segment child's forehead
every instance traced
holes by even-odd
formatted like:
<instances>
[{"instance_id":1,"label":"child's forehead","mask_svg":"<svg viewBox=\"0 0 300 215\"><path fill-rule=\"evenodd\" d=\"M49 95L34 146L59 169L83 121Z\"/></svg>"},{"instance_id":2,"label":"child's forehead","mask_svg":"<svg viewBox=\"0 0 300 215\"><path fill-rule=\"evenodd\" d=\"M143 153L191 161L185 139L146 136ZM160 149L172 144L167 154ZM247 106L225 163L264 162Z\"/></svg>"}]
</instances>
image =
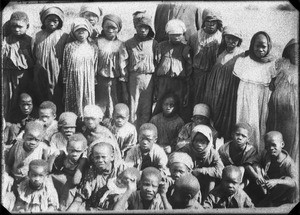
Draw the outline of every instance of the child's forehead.
<instances>
[{"instance_id":1,"label":"child's forehead","mask_svg":"<svg viewBox=\"0 0 300 215\"><path fill-rule=\"evenodd\" d=\"M42 108L44 109L39 109L39 114L42 115L53 115L53 110L50 108Z\"/></svg>"},{"instance_id":2,"label":"child's forehead","mask_svg":"<svg viewBox=\"0 0 300 215\"><path fill-rule=\"evenodd\" d=\"M114 115L124 116L128 116L129 114L129 112L125 109L119 108L121 109L117 109L114 111Z\"/></svg>"},{"instance_id":3,"label":"child's forehead","mask_svg":"<svg viewBox=\"0 0 300 215\"><path fill-rule=\"evenodd\" d=\"M110 20L106 20L103 22L103 26L106 27L111 27L118 28L117 24L114 22Z\"/></svg>"},{"instance_id":4,"label":"child's forehead","mask_svg":"<svg viewBox=\"0 0 300 215\"><path fill-rule=\"evenodd\" d=\"M160 177L154 173L147 173L149 174L144 174L141 180L143 181L158 182L159 182Z\"/></svg>"},{"instance_id":5,"label":"child's forehead","mask_svg":"<svg viewBox=\"0 0 300 215\"><path fill-rule=\"evenodd\" d=\"M180 162L175 162L170 164L170 169L175 170L187 170L188 168L184 163Z\"/></svg>"},{"instance_id":6,"label":"child's forehead","mask_svg":"<svg viewBox=\"0 0 300 215\"><path fill-rule=\"evenodd\" d=\"M242 127L238 127L235 131L236 133L240 133L248 135L248 133L249 133L247 129Z\"/></svg>"},{"instance_id":7,"label":"child's forehead","mask_svg":"<svg viewBox=\"0 0 300 215\"><path fill-rule=\"evenodd\" d=\"M10 25L15 26L15 25L22 26L27 26L28 23L24 20L19 20L13 19L15 20L10 20Z\"/></svg>"},{"instance_id":8,"label":"child's forehead","mask_svg":"<svg viewBox=\"0 0 300 215\"><path fill-rule=\"evenodd\" d=\"M168 97L166 98L165 98L163 102L165 103L169 102L173 102L174 104L175 100L173 97Z\"/></svg>"},{"instance_id":9,"label":"child's forehead","mask_svg":"<svg viewBox=\"0 0 300 215\"><path fill-rule=\"evenodd\" d=\"M58 16L55 14L50 14L46 16L45 20L59 20L59 16Z\"/></svg>"},{"instance_id":10,"label":"child's forehead","mask_svg":"<svg viewBox=\"0 0 300 215\"><path fill-rule=\"evenodd\" d=\"M35 166L30 166L30 170L32 173L39 174L46 174L46 167L45 167L41 165L33 165Z\"/></svg>"},{"instance_id":11,"label":"child's forehead","mask_svg":"<svg viewBox=\"0 0 300 215\"><path fill-rule=\"evenodd\" d=\"M82 141L76 140L78 141L70 141L67 146L67 148L81 148L85 145L84 144Z\"/></svg>"},{"instance_id":12,"label":"child's forehead","mask_svg":"<svg viewBox=\"0 0 300 215\"><path fill-rule=\"evenodd\" d=\"M86 11L82 14L85 16L93 16L98 18L98 15L93 12L89 11Z\"/></svg>"}]
</instances>

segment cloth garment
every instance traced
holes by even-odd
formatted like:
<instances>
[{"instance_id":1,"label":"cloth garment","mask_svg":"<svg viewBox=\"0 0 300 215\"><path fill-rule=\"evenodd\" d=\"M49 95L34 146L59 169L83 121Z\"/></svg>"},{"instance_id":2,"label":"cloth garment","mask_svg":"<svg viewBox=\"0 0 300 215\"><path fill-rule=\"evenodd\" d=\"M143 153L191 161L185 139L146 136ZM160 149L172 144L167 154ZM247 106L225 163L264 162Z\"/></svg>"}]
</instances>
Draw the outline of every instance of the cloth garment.
<instances>
[{"instance_id":1,"label":"cloth garment","mask_svg":"<svg viewBox=\"0 0 300 215\"><path fill-rule=\"evenodd\" d=\"M1 187L2 187L1 191L2 199L2 206L6 208L8 211L12 211L14 207L16 199L16 197L13 192L12 190L13 182L14 184L14 180L11 176L10 177L6 171L3 171L2 176L2 181Z\"/></svg>"},{"instance_id":2,"label":"cloth garment","mask_svg":"<svg viewBox=\"0 0 300 215\"><path fill-rule=\"evenodd\" d=\"M53 120L53 121L48 127L44 129L43 138L43 142L44 142L49 146L50 146L50 142L52 135L56 133L57 131L58 133L58 122L55 120Z\"/></svg>"},{"instance_id":3,"label":"cloth garment","mask_svg":"<svg viewBox=\"0 0 300 215\"><path fill-rule=\"evenodd\" d=\"M104 16L102 22L102 27L104 23L107 19L108 20L113 22L117 25L118 29L118 32L120 32L122 28L122 21L120 17L116 15L112 14L108 14Z\"/></svg>"},{"instance_id":4,"label":"cloth garment","mask_svg":"<svg viewBox=\"0 0 300 215\"><path fill-rule=\"evenodd\" d=\"M163 210L165 209L161 198L160 194L156 194L156 195L152 201L149 207L150 208L144 208L142 201L142 200L141 196L140 191L134 191L130 196L127 202L127 204L125 208L129 210L136 210L140 209L149 210Z\"/></svg>"},{"instance_id":5,"label":"cloth garment","mask_svg":"<svg viewBox=\"0 0 300 215\"><path fill-rule=\"evenodd\" d=\"M86 4L84 5L80 8L80 16L83 16L85 12L91 12L98 16L99 19L102 16L103 12L101 8L93 5L91 4Z\"/></svg>"},{"instance_id":6,"label":"cloth garment","mask_svg":"<svg viewBox=\"0 0 300 215\"><path fill-rule=\"evenodd\" d=\"M181 163L185 164L188 168L190 170L192 170L194 167L194 162L193 162L191 157L186 153L182 152L173 152L173 153L169 155L168 160L168 166L172 165L174 163Z\"/></svg>"},{"instance_id":7,"label":"cloth garment","mask_svg":"<svg viewBox=\"0 0 300 215\"><path fill-rule=\"evenodd\" d=\"M250 140L257 149L259 153L263 151L265 147L264 144L263 136L266 132L266 123L268 115L268 104L271 93L269 89L269 84L272 78L276 77L275 62L261 63L254 61L249 57L238 58L236 62L234 67L233 74L238 77L240 81L237 94L236 122L246 122L250 124L253 130L253 134Z\"/></svg>"}]
</instances>

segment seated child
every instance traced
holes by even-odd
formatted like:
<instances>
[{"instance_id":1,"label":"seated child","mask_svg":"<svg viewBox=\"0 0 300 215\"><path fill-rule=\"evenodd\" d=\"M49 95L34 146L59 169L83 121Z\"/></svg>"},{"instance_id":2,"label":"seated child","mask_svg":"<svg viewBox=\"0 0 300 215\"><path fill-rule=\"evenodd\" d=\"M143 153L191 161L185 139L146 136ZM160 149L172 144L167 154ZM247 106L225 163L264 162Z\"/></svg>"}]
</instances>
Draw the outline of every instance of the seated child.
<instances>
[{"instance_id":1,"label":"seated child","mask_svg":"<svg viewBox=\"0 0 300 215\"><path fill-rule=\"evenodd\" d=\"M222 173L222 177L221 184L216 187L210 192L208 196L204 202L203 206L205 209L210 208L250 208L254 207L253 203L247 194L243 190L240 186L242 179L242 174L241 169L235 166L229 165L224 168Z\"/></svg>"},{"instance_id":2,"label":"seated child","mask_svg":"<svg viewBox=\"0 0 300 215\"><path fill-rule=\"evenodd\" d=\"M157 138L157 130L156 126L151 123L145 123L139 128L138 144L130 149L126 155L125 162L128 167L134 167L139 170L143 170L147 167L155 167L161 171L168 175L168 171L167 167L168 159L166 154L162 148L156 144Z\"/></svg>"},{"instance_id":3,"label":"seated child","mask_svg":"<svg viewBox=\"0 0 300 215\"><path fill-rule=\"evenodd\" d=\"M4 207L10 212L12 211L15 203L16 198L12 190L12 188L14 180L11 176L9 176L7 172L5 170L3 171L2 172L2 181L1 188L2 194L2 202L1 202L3 207Z\"/></svg>"},{"instance_id":4,"label":"seated child","mask_svg":"<svg viewBox=\"0 0 300 215\"><path fill-rule=\"evenodd\" d=\"M24 134L22 140L18 140L12 147L8 153L7 158L7 163L6 161L7 169L8 173L14 177L16 184L19 184L27 175L29 167L29 163L33 160L38 159L42 159L47 160L49 152L49 148L43 141L42 143L42 138L44 130L42 125L39 122L34 121L26 123Z\"/></svg>"},{"instance_id":5,"label":"seated child","mask_svg":"<svg viewBox=\"0 0 300 215\"><path fill-rule=\"evenodd\" d=\"M198 103L200 104L195 105L193 110L193 114L192 121L184 125L180 131L178 135L177 146L176 144L176 149L178 149L191 142L191 134L194 127L198 125L204 125L209 126L212 131L213 141L213 145L216 149L216 142L218 137L218 133L212 125L210 114L210 109L208 105L203 103Z\"/></svg>"},{"instance_id":6,"label":"seated child","mask_svg":"<svg viewBox=\"0 0 300 215\"><path fill-rule=\"evenodd\" d=\"M178 114L179 108L179 100L178 96L173 93L168 93L164 95L162 99L162 103L161 112L151 118L150 123L152 123L157 127L158 131L158 135L157 144L162 147L165 151L167 155L174 151L175 149L176 141L178 134L180 130L184 125L184 121L182 119Z\"/></svg>"},{"instance_id":7,"label":"seated child","mask_svg":"<svg viewBox=\"0 0 300 215\"><path fill-rule=\"evenodd\" d=\"M171 204L173 209L185 209L196 210L203 209L203 208L198 201L200 193L200 186L199 182L197 178L191 174L187 174L182 176L177 180L175 181L174 190L173 195L172 193L170 204Z\"/></svg>"},{"instance_id":8,"label":"seated child","mask_svg":"<svg viewBox=\"0 0 300 215\"><path fill-rule=\"evenodd\" d=\"M85 137L80 133L76 133L69 137L67 143L66 149L67 153L62 149L59 154L55 154L49 157L49 161L50 165L50 169L55 187L58 192L60 203L60 210L64 211L70 205L73 200L76 191L76 187L81 181L83 173L83 169L87 161L86 155L84 155L87 149L87 141Z\"/></svg>"},{"instance_id":9,"label":"seated child","mask_svg":"<svg viewBox=\"0 0 300 215\"><path fill-rule=\"evenodd\" d=\"M212 145L213 140L212 133L211 129L205 125L198 125L193 128L191 136L191 142L178 150L180 151L188 153L191 157L194 163L195 167L192 172L193 175L197 177L201 186L201 193L204 200L210 191L214 188L216 180L222 177L221 176L223 167L224 167L222 162L217 151L213 147L213 143Z\"/></svg>"},{"instance_id":10,"label":"seated child","mask_svg":"<svg viewBox=\"0 0 300 215\"><path fill-rule=\"evenodd\" d=\"M28 178L21 182L18 188L18 196L13 211L20 212L43 212L56 211L58 207L58 198L56 190L51 179L52 178L48 178L48 164L45 160L35 159L37 160L32 160L29 164Z\"/></svg>"},{"instance_id":11,"label":"seated child","mask_svg":"<svg viewBox=\"0 0 300 215\"><path fill-rule=\"evenodd\" d=\"M110 129L110 130L115 136L117 140L119 147L121 151L122 158L125 158L128 150L132 148L137 142L137 132L135 126L129 122L128 123L129 115L129 109L127 105L122 103L120 103L114 106L113 117L112 119L107 119L103 121L103 124Z\"/></svg>"},{"instance_id":12,"label":"seated child","mask_svg":"<svg viewBox=\"0 0 300 215\"><path fill-rule=\"evenodd\" d=\"M283 137L281 133L277 131L271 131L266 134L264 138L265 142L265 150L262 154L258 165L254 165L258 175L257 182L267 190L265 197L258 205L264 207L276 207L288 203L293 203L295 197L298 184L297 183L298 178L297 174L297 170L294 162L287 152L283 148L284 146Z\"/></svg>"},{"instance_id":13,"label":"seated child","mask_svg":"<svg viewBox=\"0 0 300 215\"><path fill-rule=\"evenodd\" d=\"M141 177L140 186L140 190L137 190L136 185L136 180L128 180L126 192L122 195L114 206L114 210L135 210L139 209L152 210L161 210L165 209L165 205L159 192L159 186L162 179L161 172L157 168L153 167L148 167L143 170Z\"/></svg>"},{"instance_id":14,"label":"seated child","mask_svg":"<svg viewBox=\"0 0 300 215\"><path fill-rule=\"evenodd\" d=\"M61 114L58 121L58 132L54 134L53 135L50 140L50 147L54 150L63 150L66 154L67 152L67 143L70 138L75 132L76 128L76 124L77 116L75 113L71 112L65 112Z\"/></svg>"},{"instance_id":15,"label":"seated child","mask_svg":"<svg viewBox=\"0 0 300 215\"><path fill-rule=\"evenodd\" d=\"M26 123L30 121L34 121L35 119L33 112L33 102L31 96L26 93L22 93L19 97L19 107L18 112L14 113L11 118L11 119L7 120L12 124L9 129L8 137L8 141L7 143L9 144L18 137L19 138L23 138L19 134L24 130Z\"/></svg>"},{"instance_id":16,"label":"seated child","mask_svg":"<svg viewBox=\"0 0 300 215\"><path fill-rule=\"evenodd\" d=\"M55 121L56 115L56 106L53 102L49 101L45 101L41 103L39 107L39 121L43 124L44 128L43 140L49 147L50 145L50 140L53 134L57 132L58 132L58 124L56 120Z\"/></svg>"}]
</instances>

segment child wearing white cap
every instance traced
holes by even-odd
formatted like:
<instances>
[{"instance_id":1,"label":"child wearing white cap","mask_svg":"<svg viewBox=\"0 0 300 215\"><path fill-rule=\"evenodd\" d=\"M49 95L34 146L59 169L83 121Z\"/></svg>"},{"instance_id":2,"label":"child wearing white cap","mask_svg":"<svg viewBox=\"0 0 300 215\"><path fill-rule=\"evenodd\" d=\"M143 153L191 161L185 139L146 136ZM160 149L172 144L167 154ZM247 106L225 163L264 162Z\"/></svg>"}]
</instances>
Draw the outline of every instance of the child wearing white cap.
<instances>
[{"instance_id":1,"label":"child wearing white cap","mask_svg":"<svg viewBox=\"0 0 300 215\"><path fill-rule=\"evenodd\" d=\"M155 58L157 65L157 69L154 94L154 99L157 100L157 104L153 114L157 114L158 108L162 102L162 98L164 94L169 92L173 92L180 98L179 105L179 115L184 118L188 118L183 116L183 109L187 106L188 102L189 94L189 79L192 72L192 62L190 54L190 47L186 43L184 36L186 29L185 25L180 19L174 19L169 21L166 25L166 32L170 40L159 43L156 52Z\"/></svg>"}]
</instances>

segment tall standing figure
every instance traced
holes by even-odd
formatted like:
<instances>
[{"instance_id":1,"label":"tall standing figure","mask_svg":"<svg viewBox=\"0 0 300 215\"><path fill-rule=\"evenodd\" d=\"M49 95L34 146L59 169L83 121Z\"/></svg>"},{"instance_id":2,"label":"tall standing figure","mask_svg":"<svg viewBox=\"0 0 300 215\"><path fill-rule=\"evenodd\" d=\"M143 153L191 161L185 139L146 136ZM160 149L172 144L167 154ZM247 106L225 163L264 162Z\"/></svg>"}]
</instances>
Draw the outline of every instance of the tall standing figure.
<instances>
[{"instance_id":1,"label":"tall standing figure","mask_svg":"<svg viewBox=\"0 0 300 215\"><path fill-rule=\"evenodd\" d=\"M88 40L92 32L91 26L87 20L83 18L78 18L72 23L71 30L71 36L75 38L75 41L67 44L64 51L63 62L63 83L65 83L65 107L66 111L70 111L76 113L79 117L83 117L83 108L87 105L95 104L95 77L97 66L97 59L98 53L97 46Z\"/></svg>"}]
</instances>

